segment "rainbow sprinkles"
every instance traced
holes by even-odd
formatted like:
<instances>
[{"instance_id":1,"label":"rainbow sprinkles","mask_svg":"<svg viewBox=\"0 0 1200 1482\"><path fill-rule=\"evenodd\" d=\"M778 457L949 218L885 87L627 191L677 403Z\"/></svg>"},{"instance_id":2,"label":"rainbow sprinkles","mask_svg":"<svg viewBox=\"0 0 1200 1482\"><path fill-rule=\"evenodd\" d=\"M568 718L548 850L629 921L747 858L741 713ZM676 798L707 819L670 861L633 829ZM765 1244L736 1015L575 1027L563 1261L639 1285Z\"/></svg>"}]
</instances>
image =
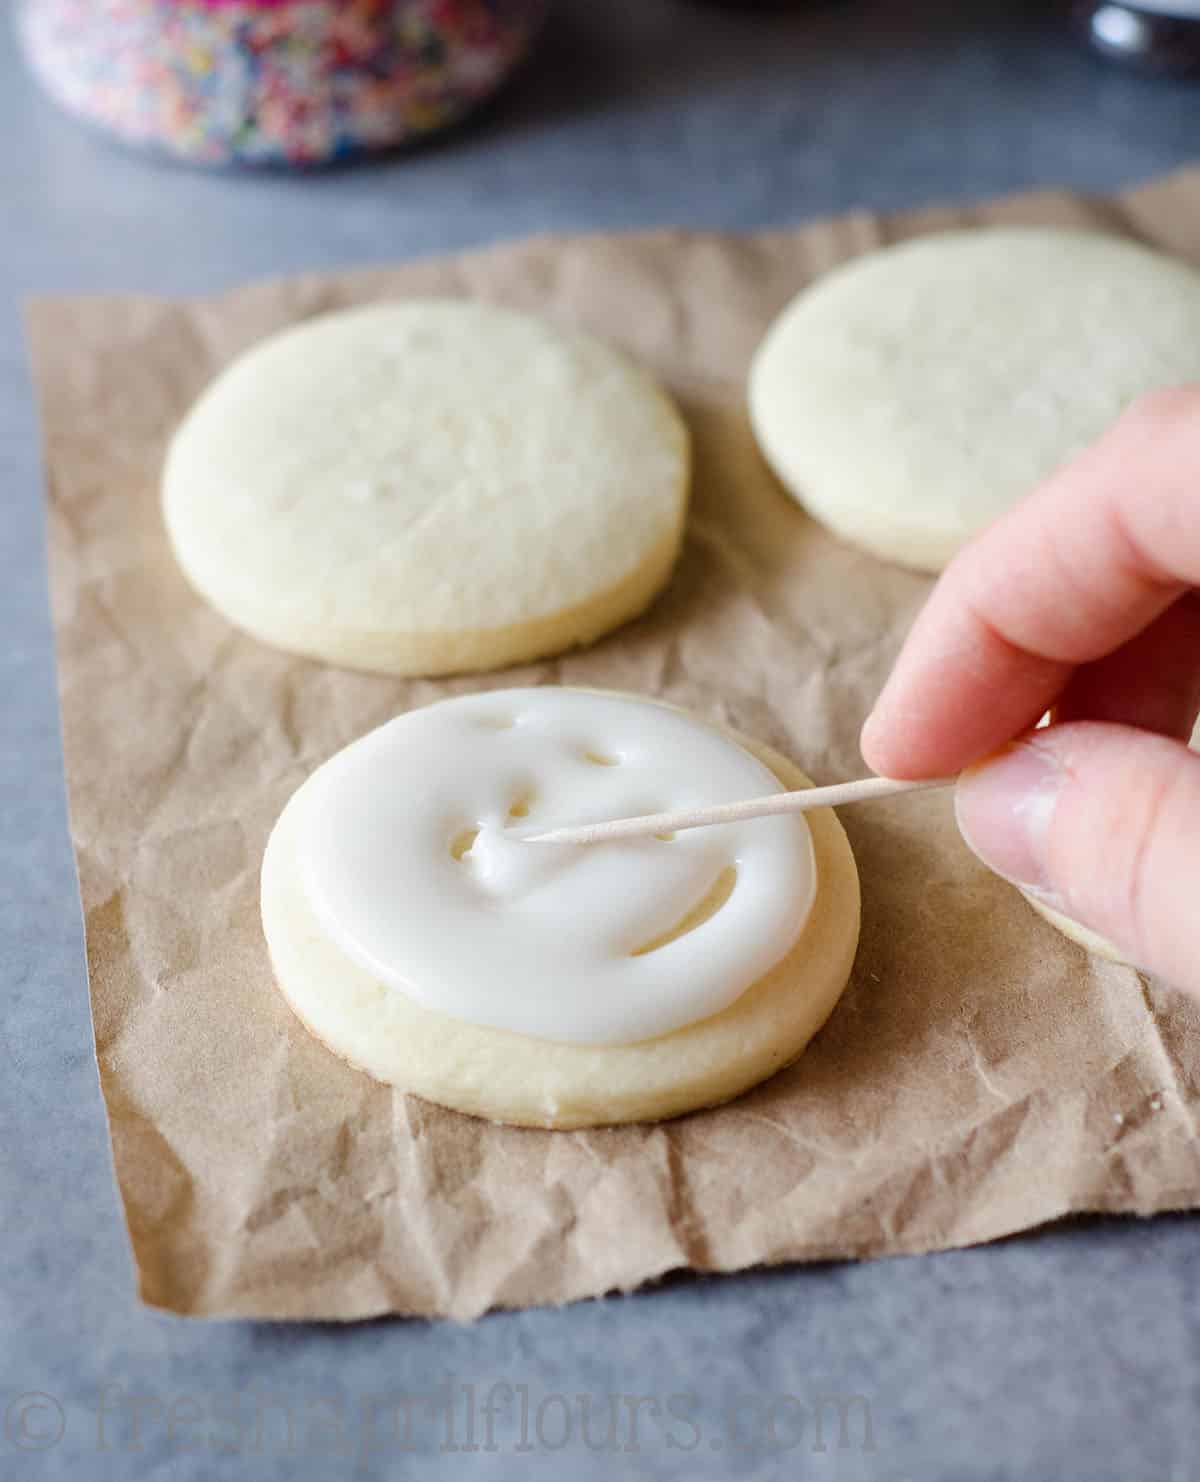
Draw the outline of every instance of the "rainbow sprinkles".
<instances>
[{"instance_id":1,"label":"rainbow sprinkles","mask_svg":"<svg viewBox=\"0 0 1200 1482\"><path fill-rule=\"evenodd\" d=\"M130 143L202 164L306 165L326 162L417 139L457 121L495 90L525 53L547 9L547 0L19 0L19 29L30 66L57 103Z\"/></svg>"}]
</instances>

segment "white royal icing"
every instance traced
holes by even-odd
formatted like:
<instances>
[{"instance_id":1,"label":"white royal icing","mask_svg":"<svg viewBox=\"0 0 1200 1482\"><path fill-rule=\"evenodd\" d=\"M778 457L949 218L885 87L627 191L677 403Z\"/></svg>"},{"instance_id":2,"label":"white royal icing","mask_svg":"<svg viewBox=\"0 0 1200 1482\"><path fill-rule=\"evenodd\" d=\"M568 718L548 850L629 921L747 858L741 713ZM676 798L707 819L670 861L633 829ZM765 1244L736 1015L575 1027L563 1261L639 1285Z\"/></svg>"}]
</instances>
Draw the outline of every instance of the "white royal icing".
<instances>
[{"instance_id":1,"label":"white royal icing","mask_svg":"<svg viewBox=\"0 0 1200 1482\"><path fill-rule=\"evenodd\" d=\"M728 736L680 712L644 700L547 686L458 697L404 714L352 744L319 769L304 787L299 867L309 902L327 937L378 980L431 1010L473 1023L567 1044L627 1044L666 1034L724 1009L791 950L812 908L817 870L808 823L798 814L680 832L675 838L570 846L521 842L513 832L707 805L781 790L775 774ZM702 904L717 899L733 889L710 917L663 946L653 945Z\"/></svg>"}]
</instances>

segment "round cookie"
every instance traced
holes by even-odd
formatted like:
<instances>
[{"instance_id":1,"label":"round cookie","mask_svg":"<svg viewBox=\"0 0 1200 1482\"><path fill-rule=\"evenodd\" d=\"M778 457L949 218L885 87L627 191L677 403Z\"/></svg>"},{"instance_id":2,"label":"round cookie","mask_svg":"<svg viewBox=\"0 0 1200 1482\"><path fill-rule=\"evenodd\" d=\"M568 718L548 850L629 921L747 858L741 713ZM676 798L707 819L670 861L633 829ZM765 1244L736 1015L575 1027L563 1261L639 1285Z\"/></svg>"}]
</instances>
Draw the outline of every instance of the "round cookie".
<instances>
[{"instance_id":1,"label":"round cookie","mask_svg":"<svg viewBox=\"0 0 1200 1482\"><path fill-rule=\"evenodd\" d=\"M274 335L240 357L208 387L174 434L162 481L164 518L177 559L193 586L233 623L273 646L348 667L398 674L431 675L490 669L553 654L594 639L642 611L668 579L680 545L689 477L689 436L673 405L642 369L605 343L496 306L465 300L394 301L327 315Z\"/></svg>"},{"instance_id":2,"label":"round cookie","mask_svg":"<svg viewBox=\"0 0 1200 1482\"><path fill-rule=\"evenodd\" d=\"M1021 893L1030 906L1046 921L1070 940L1091 953L1121 964L1131 966L1117 947L1101 935L1046 905L1029 892L1022 889Z\"/></svg>"},{"instance_id":3,"label":"round cookie","mask_svg":"<svg viewBox=\"0 0 1200 1482\"><path fill-rule=\"evenodd\" d=\"M756 436L769 463L792 495L837 535L882 558L924 571L939 571L965 541L1101 433L1132 400L1154 389L1200 378L1200 275L1184 264L1127 240L1092 233L1044 228L988 228L929 236L875 252L837 269L800 294L774 323L752 363L748 404Z\"/></svg>"},{"instance_id":4,"label":"round cookie","mask_svg":"<svg viewBox=\"0 0 1200 1482\"><path fill-rule=\"evenodd\" d=\"M796 1059L825 1022L847 982L857 946L860 914L858 874L846 836L831 809L808 814L817 886L810 913L789 951L723 1010L664 1034L629 1044L564 1043L496 1028L440 1013L385 985L332 943L310 902L300 866L305 799L318 769L285 806L268 843L262 869L262 920L277 984L302 1022L334 1052L377 1079L446 1106L499 1122L551 1128L573 1128L666 1118L729 1100ZM772 772L782 788L806 787L810 782L794 765L758 743L710 728L733 740Z\"/></svg>"}]
</instances>

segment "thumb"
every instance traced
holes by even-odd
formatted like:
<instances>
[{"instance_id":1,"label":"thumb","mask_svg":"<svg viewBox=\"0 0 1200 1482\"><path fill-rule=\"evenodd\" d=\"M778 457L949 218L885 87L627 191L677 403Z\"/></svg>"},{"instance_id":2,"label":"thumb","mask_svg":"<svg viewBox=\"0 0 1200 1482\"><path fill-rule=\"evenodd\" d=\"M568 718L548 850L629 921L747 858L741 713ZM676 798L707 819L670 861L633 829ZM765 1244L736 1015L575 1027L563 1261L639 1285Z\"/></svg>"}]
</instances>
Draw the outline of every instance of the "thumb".
<instances>
[{"instance_id":1,"label":"thumb","mask_svg":"<svg viewBox=\"0 0 1200 1482\"><path fill-rule=\"evenodd\" d=\"M1041 902L1109 938L1130 960L1200 994L1200 758L1175 741L1127 727L1086 722L1042 728L962 775L955 794L959 826L968 844L996 873L1029 890Z\"/></svg>"}]
</instances>

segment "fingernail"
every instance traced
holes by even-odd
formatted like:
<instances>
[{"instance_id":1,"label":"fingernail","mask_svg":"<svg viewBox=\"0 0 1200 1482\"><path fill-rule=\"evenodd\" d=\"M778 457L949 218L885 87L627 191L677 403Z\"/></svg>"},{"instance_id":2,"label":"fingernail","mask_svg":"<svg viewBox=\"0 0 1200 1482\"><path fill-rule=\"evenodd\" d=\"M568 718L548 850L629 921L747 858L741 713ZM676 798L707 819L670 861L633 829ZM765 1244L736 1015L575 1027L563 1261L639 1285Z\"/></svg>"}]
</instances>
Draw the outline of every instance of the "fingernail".
<instances>
[{"instance_id":1,"label":"fingernail","mask_svg":"<svg viewBox=\"0 0 1200 1482\"><path fill-rule=\"evenodd\" d=\"M990 760L964 773L956 789L955 805L959 828L968 846L993 870L1016 885L1044 891L1049 883L1045 855L1050 824L1064 776L1054 756L1043 746L1023 742L1014 744Z\"/></svg>"}]
</instances>

